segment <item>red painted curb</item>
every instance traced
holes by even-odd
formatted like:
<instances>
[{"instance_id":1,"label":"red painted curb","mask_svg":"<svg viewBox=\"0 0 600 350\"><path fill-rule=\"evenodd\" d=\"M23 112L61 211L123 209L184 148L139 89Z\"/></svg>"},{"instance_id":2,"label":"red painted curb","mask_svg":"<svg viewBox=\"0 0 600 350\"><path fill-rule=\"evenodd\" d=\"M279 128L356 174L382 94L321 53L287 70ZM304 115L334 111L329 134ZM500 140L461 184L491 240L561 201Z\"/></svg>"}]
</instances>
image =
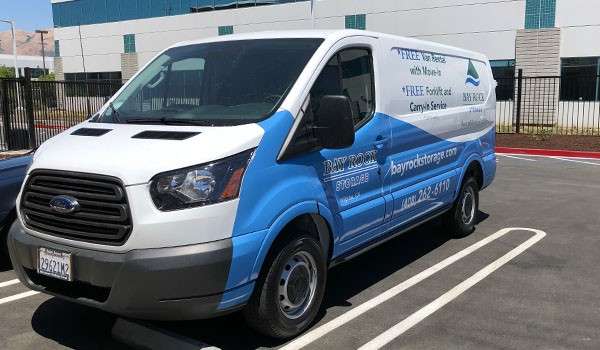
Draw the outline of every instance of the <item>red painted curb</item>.
<instances>
[{"instance_id":1,"label":"red painted curb","mask_svg":"<svg viewBox=\"0 0 600 350\"><path fill-rule=\"evenodd\" d=\"M600 159L600 152L576 151L565 150L543 149L514 148L506 147L496 147L496 152L500 153L519 154L528 155L555 156L562 157L587 158L591 158Z\"/></svg>"}]
</instances>

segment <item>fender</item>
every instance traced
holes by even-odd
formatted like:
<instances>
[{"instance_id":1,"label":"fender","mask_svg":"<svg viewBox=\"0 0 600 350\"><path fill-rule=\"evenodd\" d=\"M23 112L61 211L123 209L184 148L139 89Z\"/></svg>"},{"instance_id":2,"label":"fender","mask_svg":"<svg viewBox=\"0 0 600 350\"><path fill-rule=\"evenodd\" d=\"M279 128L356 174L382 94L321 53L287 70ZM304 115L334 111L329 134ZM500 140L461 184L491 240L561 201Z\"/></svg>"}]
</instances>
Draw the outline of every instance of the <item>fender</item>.
<instances>
[{"instance_id":1,"label":"fender","mask_svg":"<svg viewBox=\"0 0 600 350\"><path fill-rule=\"evenodd\" d=\"M477 153L472 153L465 161L462 166L460 170L460 172L459 181L457 182L458 186L455 190L454 196L453 196L455 201L458 195L467 170L470 164L474 161L478 163L483 171L485 169L480 155ZM483 175L485 179L485 172Z\"/></svg>"},{"instance_id":2,"label":"fender","mask_svg":"<svg viewBox=\"0 0 600 350\"><path fill-rule=\"evenodd\" d=\"M264 261L273 243L285 226L297 217L306 214L319 214L318 206L316 201L306 201L295 204L286 210L276 218L272 225L268 228L264 239L258 253L256 260L252 269L250 279L255 280L259 275Z\"/></svg>"}]
</instances>

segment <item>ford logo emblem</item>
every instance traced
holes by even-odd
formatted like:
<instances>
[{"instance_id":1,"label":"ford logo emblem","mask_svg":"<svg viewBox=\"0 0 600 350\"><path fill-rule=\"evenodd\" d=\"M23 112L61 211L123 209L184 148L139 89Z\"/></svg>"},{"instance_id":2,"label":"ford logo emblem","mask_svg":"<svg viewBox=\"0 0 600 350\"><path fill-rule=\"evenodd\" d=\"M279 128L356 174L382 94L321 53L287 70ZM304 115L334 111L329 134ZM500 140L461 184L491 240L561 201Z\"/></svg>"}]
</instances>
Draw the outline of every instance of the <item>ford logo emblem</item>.
<instances>
[{"instance_id":1,"label":"ford logo emblem","mask_svg":"<svg viewBox=\"0 0 600 350\"><path fill-rule=\"evenodd\" d=\"M60 195L52 198L49 203L51 209L58 213L63 214L67 214L72 213L79 210L80 206L76 198L70 196L64 195Z\"/></svg>"}]
</instances>

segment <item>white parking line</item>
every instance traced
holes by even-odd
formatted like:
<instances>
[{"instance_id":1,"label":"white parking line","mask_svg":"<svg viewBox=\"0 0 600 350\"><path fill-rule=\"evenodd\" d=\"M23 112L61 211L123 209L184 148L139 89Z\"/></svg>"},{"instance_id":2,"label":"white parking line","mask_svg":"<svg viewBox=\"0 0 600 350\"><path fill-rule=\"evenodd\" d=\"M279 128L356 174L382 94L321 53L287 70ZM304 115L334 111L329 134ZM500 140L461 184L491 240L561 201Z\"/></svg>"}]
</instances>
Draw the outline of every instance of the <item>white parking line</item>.
<instances>
[{"instance_id":1,"label":"white parking line","mask_svg":"<svg viewBox=\"0 0 600 350\"><path fill-rule=\"evenodd\" d=\"M538 231L527 228L505 228L479 241L457 253L432 266L412 277L391 288L379 295L354 308L326 323L308 332L292 341L281 348L281 350L293 350L300 349L332 331L396 296L404 291L472 253L512 231L524 230L531 231Z\"/></svg>"},{"instance_id":2,"label":"white parking line","mask_svg":"<svg viewBox=\"0 0 600 350\"><path fill-rule=\"evenodd\" d=\"M559 157L550 157L550 158L569 162L573 162L578 163L591 165L600 166L600 163L597 163L584 161L572 159Z\"/></svg>"},{"instance_id":3,"label":"white parking line","mask_svg":"<svg viewBox=\"0 0 600 350\"><path fill-rule=\"evenodd\" d=\"M359 350L367 350L380 349L429 316L487 277L488 276L535 244L546 236L545 232L538 230L526 229L535 233L533 237L528 240L485 267L438 298L392 327L364 345L359 348Z\"/></svg>"},{"instance_id":4,"label":"white parking line","mask_svg":"<svg viewBox=\"0 0 600 350\"><path fill-rule=\"evenodd\" d=\"M4 304L21 299L35 295L39 294L39 292L35 291L27 291L29 292L25 292L8 297L7 297L0 299L0 305Z\"/></svg>"},{"instance_id":5,"label":"white parking line","mask_svg":"<svg viewBox=\"0 0 600 350\"><path fill-rule=\"evenodd\" d=\"M515 159L527 161L534 162L537 160L525 158L505 154L497 154L497 156L501 156L503 157Z\"/></svg>"},{"instance_id":6,"label":"white parking line","mask_svg":"<svg viewBox=\"0 0 600 350\"><path fill-rule=\"evenodd\" d=\"M14 279L9 281L3 282L0 283L0 288L6 287L9 286L16 284L20 282L18 279Z\"/></svg>"}]
</instances>

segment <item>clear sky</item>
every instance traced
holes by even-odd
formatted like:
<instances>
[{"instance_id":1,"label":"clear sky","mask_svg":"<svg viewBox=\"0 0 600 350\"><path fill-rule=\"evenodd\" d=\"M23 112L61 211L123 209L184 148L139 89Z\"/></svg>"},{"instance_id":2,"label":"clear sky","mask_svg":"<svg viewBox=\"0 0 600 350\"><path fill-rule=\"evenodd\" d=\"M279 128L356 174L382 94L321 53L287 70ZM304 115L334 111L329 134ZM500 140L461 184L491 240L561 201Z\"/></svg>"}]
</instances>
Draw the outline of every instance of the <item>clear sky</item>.
<instances>
[{"instance_id":1,"label":"clear sky","mask_svg":"<svg viewBox=\"0 0 600 350\"><path fill-rule=\"evenodd\" d=\"M50 28L53 26L50 0L0 0L0 19L14 20L18 29L29 31L42 28ZM9 30L9 26L6 24L0 23L0 31Z\"/></svg>"}]
</instances>

